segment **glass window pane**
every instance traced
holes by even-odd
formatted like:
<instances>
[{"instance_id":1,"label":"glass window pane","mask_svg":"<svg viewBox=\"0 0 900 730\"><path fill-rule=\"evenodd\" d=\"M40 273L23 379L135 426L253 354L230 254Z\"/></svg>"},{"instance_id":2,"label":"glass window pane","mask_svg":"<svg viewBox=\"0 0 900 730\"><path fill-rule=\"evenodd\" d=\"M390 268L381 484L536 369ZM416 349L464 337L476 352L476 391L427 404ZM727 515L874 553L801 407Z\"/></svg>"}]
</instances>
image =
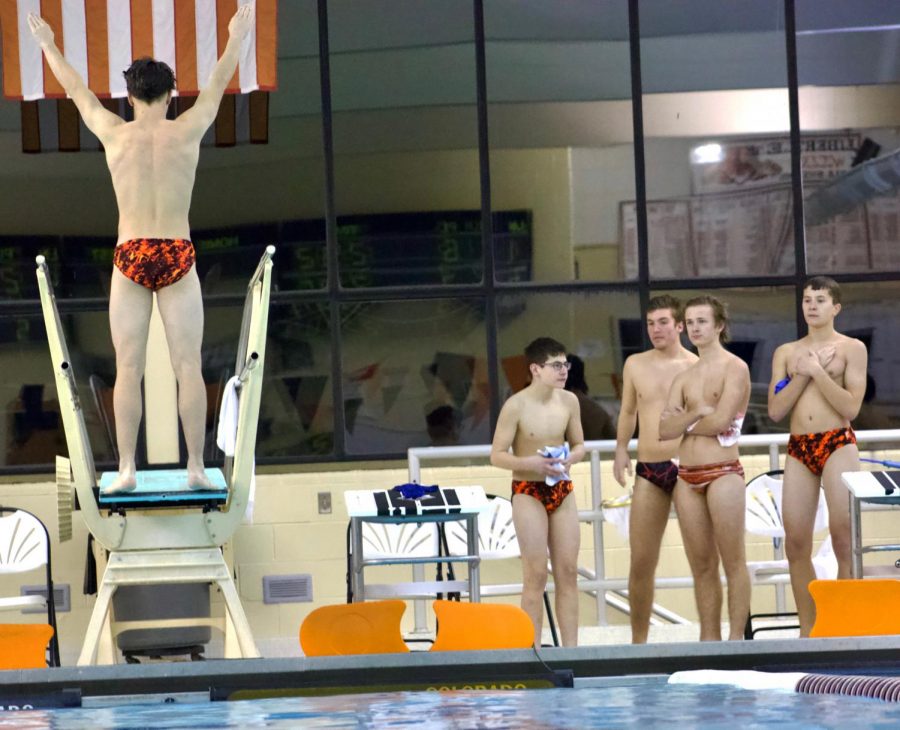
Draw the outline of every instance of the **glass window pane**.
<instances>
[{"instance_id":1,"label":"glass window pane","mask_svg":"<svg viewBox=\"0 0 900 730\"><path fill-rule=\"evenodd\" d=\"M493 0L485 5L486 54L492 205L494 212L494 240L497 281L570 281L578 279L616 281L623 278L619 218L620 204L635 198L627 8L625 0L599 3L582 0L546 5L508 0ZM514 230L507 217L515 215Z\"/></svg>"},{"instance_id":2,"label":"glass window pane","mask_svg":"<svg viewBox=\"0 0 900 730\"><path fill-rule=\"evenodd\" d=\"M889 3L862 0L851 4L832 3L824 14L820 2L797 0L797 42L802 138L803 178L808 270L812 273L875 271L900 271L900 139L896 130L900 122L900 68L897 63L900 45L897 7Z\"/></svg>"},{"instance_id":3,"label":"glass window pane","mask_svg":"<svg viewBox=\"0 0 900 730\"><path fill-rule=\"evenodd\" d=\"M475 57L472 6L470 0L453 0L429 4L427 13L413 0L359 3L352 0L332 0L329 5L336 199L342 287L351 288L378 286L480 283L482 276L479 185L475 99Z\"/></svg>"},{"instance_id":4,"label":"glass window pane","mask_svg":"<svg viewBox=\"0 0 900 730\"><path fill-rule=\"evenodd\" d=\"M43 318L39 312L23 316L8 314L0 315L0 368L4 374L0 390L0 398L5 414L0 421L0 428L4 433L0 450L0 466L52 466L57 455L67 453L59 403ZM109 331L107 314L105 310L61 315L89 438L96 464L111 466L114 461L114 421L110 420L115 367Z\"/></svg>"},{"instance_id":5,"label":"glass window pane","mask_svg":"<svg viewBox=\"0 0 900 730\"><path fill-rule=\"evenodd\" d=\"M327 303L284 304L275 302L271 305L264 381L257 440L257 459L329 455L333 450L329 320ZM25 316L3 315L0 319L0 364L7 375L1 388L7 415L0 426L6 433L5 448L0 451L0 466L53 464L56 454L67 452L43 321L40 314ZM115 439L112 388L115 382L115 363L109 334L108 313L104 310L61 315L94 457L99 465L114 468ZM215 432L223 385L234 372L235 351L241 319L241 305L206 308L202 368L207 388L207 431L204 457L211 465L224 457L215 445ZM138 448L139 468L143 467L143 437Z\"/></svg>"},{"instance_id":6,"label":"glass window pane","mask_svg":"<svg viewBox=\"0 0 900 730\"><path fill-rule=\"evenodd\" d=\"M489 443L491 435L485 347L485 307L482 299L436 299L348 303L341 306L345 435L348 454L400 454L415 446Z\"/></svg>"},{"instance_id":7,"label":"glass window pane","mask_svg":"<svg viewBox=\"0 0 900 730\"><path fill-rule=\"evenodd\" d=\"M273 244L279 247L275 262L275 286L281 291L325 288L327 267L324 228L324 169L320 107L317 0L300 0L279 4L278 32L278 90L269 95L268 144L240 145L230 148L202 148L191 208L191 228L198 245L198 270L204 283L204 294L242 293L265 245Z\"/></svg>"},{"instance_id":8,"label":"glass window pane","mask_svg":"<svg viewBox=\"0 0 900 730\"><path fill-rule=\"evenodd\" d=\"M839 332L861 340L868 349L867 385L863 403L858 417L853 420L853 427L859 430L870 429L892 429L900 427L900 348L900 320L896 316L897 302L900 297L900 282L869 283L842 283L842 308L835 323L836 328Z\"/></svg>"},{"instance_id":9,"label":"glass window pane","mask_svg":"<svg viewBox=\"0 0 900 730\"><path fill-rule=\"evenodd\" d=\"M275 302L271 305L264 381L257 440L257 459L329 455L333 449L329 322L327 303L284 304ZM0 389L7 416L0 423L6 434L0 454L0 466L53 465L56 455L67 451L42 315L0 315L0 366L7 375ZM95 461L102 467L115 468L115 421L111 397L116 375L106 310L61 315ZM217 415L225 382L234 374L235 356L241 318L241 305L206 307L202 369L207 388L207 430L204 457L210 465L224 458L215 443ZM143 436L138 447L139 468L145 466Z\"/></svg>"},{"instance_id":10,"label":"glass window pane","mask_svg":"<svg viewBox=\"0 0 900 730\"><path fill-rule=\"evenodd\" d=\"M266 246L278 243L278 225L264 225L245 225L228 228L217 228L209 230L192 230L192 236L196 254L196 265L204 295L231 294L244 294L247 284ZM275 274L273 285L278 286L284 278L280 264L285 256L279 256L273 270Z\"/></svg>"},{"instance_id":11,"label":"glass window pane","mask_svg":"<svg viewBox=\"0 0 900 730\"><path fill-rule=\"evenodd\" d=\"M641 315L637 292L615 291L611 292L500 295L497 306L500 325L498 340L501 402L530 383L530 375L523 352L528 343L539 337L552 337L566 346L570 355L576 355L584 362L583 396L594 404L589 407L581 406L586 438L615 438L615 422L619 407L622 368L626 356L641 348ZM573 369L570 373L568 387L575 385Z\"/></svg>"},{"instance_id":12,"label":"glass window pane","mask_svg":"<svg viewBox=\"0 0 900 730\"><path fill-rule=\"evenodd\" d=\"M643 101L645 131L650 275L653 279L788 274L794 270L789 124L783 3L779 0L694 0L689 3L673 3L668 0L644 0L640 3ZM622 206L621 223L626 235L626 261L630 271L637 268L634 205Z\"/></svg>"},{"instance_id":13,"label":"glass window pane","mask_svg":"<svg viewBox=\"0 0 900 730\"><path fill-rule=\"evenodd\" d=\"M60 276L66 276L66 284L62 284L64 289L82 273L76 265L60 274L60 266L53 266L59 261L61 254L60 239L56 236L34 236L0 236L0 300L38 299L39 295L35 273L35 256L44 255L55 277L53 286L60 286Z\"/></svg>"},{"instance_id":14,"label":"glass window pane","mask_svg":"<svg viewBox=\"0 0 900 730\"><path fill-rule=\"evenodd\" d=\"M329 309L327 302L305 303L273 302L270 308L265 368L257 437L256 455L258 460L327 455L333 453L333 421L331 387ZM208 384L223 383L234 373L236 348L241 320L242 305L207 307L203 357L204 378Z\"/></svg>"},{"instance_id":15,"label":"glass window pane","mask_svg":"<svg viewBox=\"0 0 900 730\"><path fill-rule=\"evenodd\" d=\"M744 434L784 432L789 430L788 418L776 424L768 418L768 387L771 379L772 361L775 349L780 345L798 338L796 322L796 300L794 287L762 287L757 288L738 288L703 291L721 299L728 306L730 341L725 347L743 359L750 369L751 385L751 396L743 428ZM682 291L653 291L651 296L667 293L677 297L684 303L702 292L686 290ZM686 348L691 346L685 334L683 338Z\"/></svg>"},{"instance_id":16,"label":"glass window pane","mask_svg":"<svg viewBox=\"0 0 900 730\"><path fill-rule=\"evenodd\" d=\"M324 289L327 283L327 275L328 267L325 242L326 238L324 217L315 219L287 221L282 225L279 238L275 279L281 291Z\"/></svg>"},{"instance_id":17,"label":"glass window pane","mask_svg":"<svg viewBox=\"0 0 900 730\"><path fill-rule=\"evenodd\" d=\"M329 455L333 450L329 323L328 304L271 304L264 381L257 440L257 459ZM53 465L56 454L67 453L43 320L40 314L25 316L0 316L0 365L8 375L0 387L7 414L0 424L5 431L4 449L0 450L0 466ZM115 469L115 421L111 396L116 374L106 310L61 315L95 461L102 467ZM223 386L234 371L236 347L241 319L241 305L206 307L202 369L207 388L207 429L204 457L210 465L224 458L214 442ZM138 468L145 466L143 433L138 446Z\"/></svg>"},{"instance_id":18,"label":"glass window pane","mask_svg":"<svg viewBox=\"0 0 900 730\"><path fill-rule=\"evenodd\" d=\"M340 254L341 284L346 288L435 284L478 284L482 278L481 213L473 210L432 213L408 213L341 216L337 231Z\"/></svg>"}]
</instances>

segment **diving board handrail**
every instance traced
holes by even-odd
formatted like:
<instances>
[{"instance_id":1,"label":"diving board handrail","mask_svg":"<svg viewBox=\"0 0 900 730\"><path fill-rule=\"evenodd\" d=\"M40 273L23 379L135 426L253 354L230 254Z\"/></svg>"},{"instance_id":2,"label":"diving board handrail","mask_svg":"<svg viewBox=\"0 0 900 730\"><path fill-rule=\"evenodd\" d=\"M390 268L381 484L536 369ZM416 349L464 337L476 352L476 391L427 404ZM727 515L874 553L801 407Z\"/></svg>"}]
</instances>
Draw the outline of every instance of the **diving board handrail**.
<instances>
[{"instance_id":1,"label":"diving board handrail","mask_svg":"<svg viewBox=\"0 0 900 730\"><path fill-rule=\"evenodd\" d=\"M262 388L272 277L274 246L268 246L265 251L253 276L250 281L245 299L235 370L238 380L239 406L234 458L225 457L225 476L229 486L228 521L236 528L244 513L249 495L249 487L255 468L255 447Z\"/></svg>"},{"instance_id":2,"label":"diving board handrail","mask_svg":"<svg viewBox=\"0 0 900 730\"><path fill-rule=\"evenodd\" d=\"M83 416L74 373L59 315L47 264L44 256L40 255L36 257L36 273L43 315L46 327L57 393L60 403L60 410L69 451L69 458L76 489L87 490L84 494L79 493L79 499L83 505L88 494L93 503L91 488L96 485L96 470Z\"/></svg>"},{"instance_id":3,"label":"diving board handrail","mask_svg":"<svg viewBox=\"0 0 900 730\"><path fill-rule=\"evenodd\" d=\"M248 356L247 352L250 341L249 337L250 323L253 310L251 305L260 284L266 281L265 286L270 290L271 286L270 279L270 274L275 247L271 245L266 248L258 264L256 269L248 284L247 288L239 338L239 343L236 357L235 374L241 378L241 382L244 382L243 372L248 363Z\"/></svg>"},{"instance_id":4,"label":"diving board handrail","mask_svg":"<svg viewBox=\"0 0 900 730\"><path fill-rule=\"evenodd\" d=\"M78 393L75 375L61 323L48 267L44 256L40 255L35 258L36 272L43 316L45 324L65 436L69 454L68 459L57 458L57 479L61 468L67 471L71 470L72 481L85 522L97 541L109 550L122 544L125 528L124 519L104 519L100 512L93 490L97 483L96 470Z\"/></svg>"}]
</instances>

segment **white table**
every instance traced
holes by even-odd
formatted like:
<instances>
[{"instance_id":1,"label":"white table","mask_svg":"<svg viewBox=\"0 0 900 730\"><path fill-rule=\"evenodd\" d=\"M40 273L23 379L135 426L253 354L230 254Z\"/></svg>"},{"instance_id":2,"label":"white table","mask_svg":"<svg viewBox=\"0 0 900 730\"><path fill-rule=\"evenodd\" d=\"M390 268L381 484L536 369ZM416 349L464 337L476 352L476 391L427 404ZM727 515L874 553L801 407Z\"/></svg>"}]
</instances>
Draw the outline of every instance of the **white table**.
<instances>
[{"instance_id":1,"label":"white table","mask_svg":"<svg viewBox=\"0 0 900 730\"><path fill-rule=\"evenodd\" d=\"M870 552L900 552L900 544L885 544L863 547L861 529L861 502L889 505L900 505L900 471L860 471L858 472L845 472L841 476L850 493L851 567L851 577L856 578L863 578L863 554Z\"/></svg>"},{"instance_id":2,"label":"white table","mask_svg":"<svg viewBox=\"0 0 900 730\"><path fill-rule=\"evenodd\" d=\"M482 486L467 487L441 488L433 495L427 495L418 500L405 500L392 490L353 490L345 492L345 501L350 519L350 577L353 601L361 601L367 598L428 598L438 593L467 592L471 602L480 602L478 538L478 514L489 505ZM366 559L363 553L362 527L364 522L399 523L438 523L462 520L466 521L467 543L467 554L463 556L444 556L410 557L398 553L396 556ZM418 565L447 562L464 563L468 565L468 581L419 581L366 587L363 573L367 566L400 564Z\"/></svg>"}]
</instances>

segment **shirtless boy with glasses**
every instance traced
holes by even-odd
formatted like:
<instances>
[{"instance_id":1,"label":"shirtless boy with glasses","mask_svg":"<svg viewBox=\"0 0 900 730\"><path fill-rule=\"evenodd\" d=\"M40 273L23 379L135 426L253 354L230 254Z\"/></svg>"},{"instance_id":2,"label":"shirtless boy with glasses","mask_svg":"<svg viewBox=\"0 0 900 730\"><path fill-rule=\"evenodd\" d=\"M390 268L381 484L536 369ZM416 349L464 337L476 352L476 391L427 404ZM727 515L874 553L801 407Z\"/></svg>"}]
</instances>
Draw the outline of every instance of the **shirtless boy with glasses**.
<instances>
[{"instance_id":1,"label":"shirtless boy with glasses","mask_svg":"<svg viewBox=\"0 0 900 730\"><path fill-rule=\"evenodd\" d=\"M646 643L653 601L655 571L658 563L661 542L668 520L679 469L674 462L681 439L659 440L658 425L674 377L696 362L697 357L681 345L681 334L684 328L682 307L677 299L667 294L650 299L645 323L653 349L629 356L624 365L622 401L617 426L617 443L613 468L615 479L625 487L625 472L633 474L627 446L639 422L640 428L638 442L636 472L629 517L630 566L628 588L633 643Z\"/></svg>"},{"instance_id":2,"label":"shirtless boy with glasses","mask_svg":"<svg viewBox=\"0 0 900 730\"><path fill-rule=\"evenodd\" d=\"M491 461L492 465L513 471L512 496L513 519L521 554L523 573L522 607L531 618L535 628L535 645L540 647L543 622L543 594L546 586L548 549L554 578L556 611L563 646L577 646L578 605L577 584L577 560L580 538L577 508L568 474L571 465L581 460L585 452L578 400L574 394L564 389L569 366L564 345L550 338L538 338L526 347L525 354L532 380L528 386L508 399L501 409L492 444ZM560 446L567 441L571 450L566 458L554 458L541 455L545 448Z\"/></svg>"},{"instance_id":3,"label":"shirtless boy with glasses","mask_svg":"<svg viewBox=\"0 0 900 730\"><path fill-rule=\"evenodd\" d=\"M29 30L42 48L47 64L77 108L86 125L102 143L118 204L119 222L110 295L110 328L117 359L114 404L119 462L118 476L104 493L126 492L136 487L135 450L142 411L141 390L153 296L155 292L178 387L178 407L188 452L188 487L208 490L211 486L204 472L203 451L207 406L201 367L203 311L200 283L195 269L188 217L201 139L214 120L226 87L237 67L242 40L254 25L253 3L242 5L228 24L229 38L222 55L193 106L173 121L166 118L175 84L173 71L164 63L147 58L136 60L124 74L135 121L128 122L105 108L58 49L51 26L35 14L28 15Z\"/></svg>"},{"instance_id":4,"label":"shirtless boy with glasses","mask_svg":"<svg viewBox=\"0 0 900 730\"><path fill-rule=\"evenodd\" d=\"M698 349L699 360L674 379L659 425L660 439L683 438L679 450L679 467L674 499L684 546L693 577L700 624L700 640L721 640L721 617L722 591L719 573L720 557L724 569L728 590L729 639L742 639L750 608L750 581L745 558L745 486L743 469L738 458L738 439L750 396L750 375L746 363L726 350L728 317L725 305L715 297L705 295L691 298L685 305L685 323L691 343Z\"/></svg>"},{"instance_id":5,"label":"shirtless boy with glasses","mask_svg":"<svg viewBox=\"0 0 900 730\"><path fill-rule=\"evenodd\" d=\"M838 566L838 578L849 578L851 574L849 503L848 493L840 478L842 472L860 470L859 455L850 421L858 415L866 389L867 353L863 342L834 331L834 321L841 310L841 293L839 285L829 277L814 277L807 282L802 295L802 311L809 330L804 338L778 347L773 356L772 380L769 392L769 417L777 423L790 413L790 435L785 463L782 513L785 531L785 551L789 564L792 588L798 612L802 636L808 636L815 621L815 605L808 589L809 583L816 577L812 562L813 526L820 492L823 488L829 512L829 529Z\"/></svg>"}]
</instances>

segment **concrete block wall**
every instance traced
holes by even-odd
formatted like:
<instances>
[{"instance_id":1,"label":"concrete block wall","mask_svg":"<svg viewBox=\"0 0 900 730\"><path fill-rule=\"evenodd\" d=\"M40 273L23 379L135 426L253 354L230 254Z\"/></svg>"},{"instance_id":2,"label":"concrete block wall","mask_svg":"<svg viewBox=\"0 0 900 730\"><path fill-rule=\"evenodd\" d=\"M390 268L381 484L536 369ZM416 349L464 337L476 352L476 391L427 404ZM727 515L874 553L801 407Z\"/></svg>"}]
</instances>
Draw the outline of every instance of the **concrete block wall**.
<instances>
[{"instance_id":1,"label":"concrete block wall","mask_svg":"<svg viewBox=\"0 0 900 730\"><path fill-rule=\"evenodd\" d=\"M346 490L388 488L407 481L406 467L370 467L348 470L326 469L293 473L259 473L252 524L241 524L229 546L233 559L238 589L255 636L262 649L279 644L300 653L297 637L302 620L314 607L346 601L346 532L348 521L343 495ZM0 504L17 506L34 512L46 522L52 538L54 580L71 585L72 611L57 616L64 658L77 656L95 598L83 594L87 537L86 528L76 512L73 540L60 544L56 522L56 487L49 480L0 485ZM445 486L482 485L488 493L509 496L510 473L482 464L442 467L423 463L421 482ZM262 590L263 575L312 574L313 602L265 605ZM672 519L665 532L657 576L689 576L677 521ZM613 525L604 522L605 570L607 577L627 577L629 558L627 543ZM896 511L864 514L864 543L897 542L900 537ZM482 584L521 582L518 560L486 561L482 567ZM692 589L660 589L656 599L667 608L696 621ZM582 463L572 470L579 508L590 509L589 464ZM367 569L367 582L410 581L410 567ZM582 523L579 565L595 570L591 526ZM772 541L747 535L748 560L772 559ZM18 594L20 585L41 582L34 574L26 576L0 576L0 595ZM753 610L757 612L775 609L775 588L763 586L754 589ZM579 606L581 625L597 625L597 610L594 598L584 595ZM604 462L601 475L604 499L624 493L612 477L611 465ZM767 455L742 457L748 479L768 469ZM331 514L318 514L318 492L329 492L332 503ZM897 554L867 555L866 564L893 564ZM610 608L607 613L610 623L627 625L628 617ZM404 618L406 630L413 628L413 612L410 606ZM222 613L221 599L214 593L213 613ZM517 595L488 599L518 603ZM19 615L10 613L2 620L19 621ZM39 621L41 616L30 614L20 619ZM787 588L788 606L793 605Z\"/></svg>"}]
</instances>

